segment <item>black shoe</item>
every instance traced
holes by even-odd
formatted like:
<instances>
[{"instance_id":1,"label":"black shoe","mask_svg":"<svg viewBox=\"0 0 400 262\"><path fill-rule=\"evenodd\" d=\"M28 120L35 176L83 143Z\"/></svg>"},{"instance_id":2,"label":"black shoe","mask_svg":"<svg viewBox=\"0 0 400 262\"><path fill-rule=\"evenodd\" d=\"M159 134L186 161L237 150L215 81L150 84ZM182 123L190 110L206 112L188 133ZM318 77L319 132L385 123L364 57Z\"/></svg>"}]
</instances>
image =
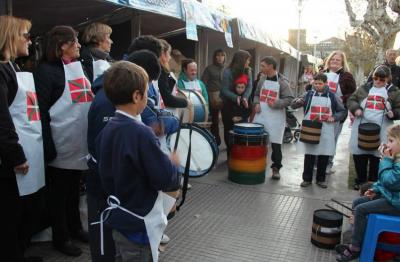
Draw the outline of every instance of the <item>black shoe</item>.
<instances>
[{"instance_id":1,"label":"black shoe","mask_svg":"<svg viewBox=\"0 0 400 262\"><path fill-rule=\"evenodd\" d=\"M89 237L88 232L87 232L83 230L79 230L77 233L71 234L71 236L72 238L80 241L84 243L89 243Z\"/></svg>"},{"instance_id":2,"label":"black shoe","mask_svg":"<svg viewBox=\"0 0 400 262\"><path fill-rule=\"evenodd\" d=\"M43 262L43 259L41 257L33 256L31 257L25 257L23 260L23 262Z\"/></svg>"},{"instance_id":3,"label":"black shoe","mask_svg":"<svg viewBox=\"0 0 400 262\"><path fill-rule=\"evenodd\" d=\"M82 250L71 242L72 241L68 241L63 244L64 245L59 246L55 246L55 249L64 254L68 256L72 256L77 257L81 255L82 254Z\"/></svg>"},{"instance_id":4,"label":"black shoe","mask_svg":"<svg viewBox=\"0 0 400 262\"><path fill-rule=\"evenodd\" d=\"M326 189L328 187L326 182L322 181L317 181L316 184L320 187L324 189Z\"/></svg>"},{"instance_id":5,"label":"black shoe","mask_svg":"<svg viewBox=\"0 0 400 262\"><path fill-rule=\"evenodd\" d=\"M343 254L346 249L348 248L348 244L339 244L335 246L335 251L339 254Z\"/></svg>"}]
</instances>

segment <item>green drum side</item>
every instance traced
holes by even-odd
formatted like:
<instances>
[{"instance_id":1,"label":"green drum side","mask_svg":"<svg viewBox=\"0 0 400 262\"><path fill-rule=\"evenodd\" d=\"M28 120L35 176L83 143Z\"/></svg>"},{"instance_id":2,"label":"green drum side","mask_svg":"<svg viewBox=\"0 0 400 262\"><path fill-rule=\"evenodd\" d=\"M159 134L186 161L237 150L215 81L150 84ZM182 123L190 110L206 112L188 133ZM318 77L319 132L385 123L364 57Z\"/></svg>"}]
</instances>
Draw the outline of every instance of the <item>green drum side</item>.
<instances>
[{"instance_id":1,"label":"green drum side","mask_svg":"<svg viewBox=\"0 0 400 262\"><path fill-rule=\"evenodd\" d=\"M261 184L265 182L265 170L262 172L255 173L245 172L240 172L230 169L229 168L228 175L228 179L233 182L240 184L249 185Z\"/></svg>"}]
</instances>

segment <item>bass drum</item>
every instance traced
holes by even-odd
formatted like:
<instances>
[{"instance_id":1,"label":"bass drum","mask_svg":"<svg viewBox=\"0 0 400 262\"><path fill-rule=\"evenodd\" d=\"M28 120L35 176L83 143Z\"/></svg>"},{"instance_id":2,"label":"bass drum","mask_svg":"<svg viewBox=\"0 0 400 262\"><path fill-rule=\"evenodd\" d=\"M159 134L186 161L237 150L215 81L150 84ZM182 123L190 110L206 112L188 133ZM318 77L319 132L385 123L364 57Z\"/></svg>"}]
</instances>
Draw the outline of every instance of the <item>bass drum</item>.
<instances>
[{"instance_id":1,"label":"bass drum","mask_svg":"<svg viewBox=\"0 0 400 262\"><path fill-rule=\"evenodd\" d=\"M180 131L180 135L178 143L177 152L180 162L179 172L183 173L185 168L189 146L190 138L189 136L190 132L190 127L192 128L191 147L190 169L189 176L192 177L200 177L209 173L209 172L217 162L219 151L218 146L215 139L209 131L195 124L183 124ZM167 139L167 146L172 153L175 143L177 133L172 133Z\"/></svg>"}]
</instances>

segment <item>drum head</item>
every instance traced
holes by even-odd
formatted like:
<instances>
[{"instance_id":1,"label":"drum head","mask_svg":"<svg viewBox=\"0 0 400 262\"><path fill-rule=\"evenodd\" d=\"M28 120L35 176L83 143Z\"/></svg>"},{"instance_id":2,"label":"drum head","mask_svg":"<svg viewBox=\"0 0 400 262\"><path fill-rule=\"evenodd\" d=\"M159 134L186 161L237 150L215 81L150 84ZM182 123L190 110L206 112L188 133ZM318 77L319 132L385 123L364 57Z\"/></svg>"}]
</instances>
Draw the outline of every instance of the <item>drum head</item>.
<instances>
[{"instance_id":1,"label":"drum head","mask_svg":"<svg viewBox=\"0 0 400 262\"><path fill-rule=\"evenodd\" d=\"M215 152L215 147L212 146L210 139L202 128L193 126L192 135L192 143L190 165L190 171L189 175L192 177L198 177L206 175L214 165L216 161L217 156L218 152ZM177 152L180 162L180 173L184 171L187 159L188 150L189 146L189 133L190 131L188 127L182 127L180 134L178 145ZM173 133L168 139L167 144L172 152L175 143L177 133Z\"/></svg>"},{"instance_id":2,"label":"drum head","mask_svg":"<svg viewBox=\"0 0 400 262\"><path fill-rule=\"evenodd\" d=\"M233 125L238 127L245 128L263 128L265 127L261 124L257 123L236 123Z\"/></svg>"}]
</instances>

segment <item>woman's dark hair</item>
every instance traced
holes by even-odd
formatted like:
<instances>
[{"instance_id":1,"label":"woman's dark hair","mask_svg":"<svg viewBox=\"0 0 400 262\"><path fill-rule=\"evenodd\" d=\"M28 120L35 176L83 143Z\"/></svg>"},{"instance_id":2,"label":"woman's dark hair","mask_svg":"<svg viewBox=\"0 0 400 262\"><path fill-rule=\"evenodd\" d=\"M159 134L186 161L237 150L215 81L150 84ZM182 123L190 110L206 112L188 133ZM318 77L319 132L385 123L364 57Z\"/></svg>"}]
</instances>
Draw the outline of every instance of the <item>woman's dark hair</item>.
<instances>
[{"instance_id":1,"label":"woman's dark hair","mask_svg":"<svg viewBox=\"0 0 400 262\"><path fill-rule=\"evenodd\" d=\"M375 77L390 78L391 76L391 71L389 67L385 65L381 65L379 66L374 70L373 75Z\"/></svg>"},{"instance_id":2,"label":"woman's dark hair","mask_svg":"<svg viewBox=\"0 0 400 262\"><path fill-rule=\"evenodd\" d=\"M249 52L244 50L240 50L236 52L235 53L229 66L232 72L232 75L233 79L236 79L239 75L244 73L246 74L250 74L250 72L249 68L245 68L245 65L248 59L252 57L251 56Z\"/></svg>"},{"instance_id":3,"label":"woman's dark hair","mask_svg":"<svg viewBox=\"0 0 400 262\"><path fill-rule=\"evenodd\" d=\"M223 64L225 63L226 59L226 55L225 51L222 50L222 49L218 49L214 51L213 56L213 64L218 65L216 57L220 54L222 54L224 56L224 60Z\"/></svg>"},{"instance_id":4,"label":"woman's dark hair","mask_svg":"<svg viewBox=\"0 0 400 262\"><path fill-rule=\"evenodd\" d=\"M155 37L151 35L143 35L134 39L128 49L127 52L128 55L135 51L146 49L152 52L158 57L160 57L162 51L162 47L161 43L158 38Z\"/></svg>"},{"instance_id":5,"label":"woman's dark hair","mask_svg":"<svg viewBox=\"0 0 400 262\"><path fill-rule=\"evenodd\" d=\"M158 80L159 76L160 76L161 70L160 64L157 57L156 57L154 53L148 50L140 50L132 53L128 56L127 61L134 63L140 66L145 70L149 77L149 80L153 81L154 80Z\"/></svg>"},{"instance_id":6,"label":"woman's dark hair","mask_svg":"<svg viewBox=\"0 0 400 262\"><path fill-rule=\"evenodd\" d=\"M192 59L185 59L181 61L183 62L182 63L181 68L182 72L187 69L187 66L192 63L196 61Z\"/></svg>"},{"instance_id":7,"label":"woman's dark hair","mask_svg":"<svg viewBox=\"0 0 400 262\"><path fill-rule=\"evenodd\" d=\"M327 83L327 76L323 73L317 73L314 77L313 79L318 81L322 81L323 83Z\"/></svg>"},{"instance_id":8,"label":"woman's dark hair","mask_svg":"<svg viewBox=\"0 0 400 262\"><path fill-rule=\"evenodd\" d=\"M46 53L46 60L49 61L55 61L59 60L62 56L62 53L61 46L69 42L73 42L76 41L78 33L71 27L69 26L56 26L51 29L47 36Z\"/></svg>"},{"instance_id":9,"label":"woman's dark hair","mask_svg":"<svg viewBox=\"0 0 400 262\"><path fill-rule=\"evenodd\" d=\"M104 90L106 95L114 105L121 105L131 103L133 102L132 96L137 90L142 97L145 91L148 84L148 76L145 70L141 67L133 63L126 61L120 61L113 64L104 74Z\"/></svg>"}]
</instances>

